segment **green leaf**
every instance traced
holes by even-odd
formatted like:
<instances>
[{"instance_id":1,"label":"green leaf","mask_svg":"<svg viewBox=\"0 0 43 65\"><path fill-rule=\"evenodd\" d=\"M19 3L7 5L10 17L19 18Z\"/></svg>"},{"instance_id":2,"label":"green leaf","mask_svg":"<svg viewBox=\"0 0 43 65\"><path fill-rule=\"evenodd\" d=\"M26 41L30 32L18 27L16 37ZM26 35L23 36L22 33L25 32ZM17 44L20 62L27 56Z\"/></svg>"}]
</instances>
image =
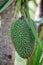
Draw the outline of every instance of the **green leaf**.
<instances>
[{"instance_id":1,"label":"green leaf","mask_svg":"<svg viewBox=\"0 0 43 65\"><path fill-rule=\"evenodd\" d=\"M38 43L36 51L34 56L33 63L32 65L39 65L39 61L41 57L42 51L42 50L39 45ZM40 40L42 40L43 28L40 33L40 37L39 35Z\"/></svg>"},{"instance_id":2,"label":"green leaf","mask_svg":"<svg viewBox=\"0 0 43 65\"><path fill-rule=\"evenodd\" d=\"M31 29L33 33L35 38L42 50L43 52L43 45L42 47L41 42L39 38L38 39L38 35L34 27L33 21L31 19L29 14L28 5L28 0L26 0L26 12L28 23L29 24Z\"/></svg>"},{"instance_id":3,"label":"green leaf","mask_svg":"<svg viewBox=\"0 0 43 65\"><path fill-rule=\"evenodd\" d=\"M26 62L26 65L30 65L30 62L29 57Z\"/></svg>"},{"instance_id":4,"label":"green leaf","mask_svg":"<svg viewBox=\"0 0 43 65\"><path fill-rule=\"evenodd\" d=\"M0 13L2 13L13 1L14 0L10 0L0 9Z\"/></svg>"},{"instance_id":5,"label":"green leaf","mask_svg":"<svg viewBox=\"0 0 43 65\"><path fill-rule=\"evenodd\" d=\"M32 65L39 65L39 61L42 53L42 51L39 45L38 44L37 49L34 56L33 63Z\"/></svg>"},{"instance_id":6,"label":"green leaf","mask_svg":"<svg viewBox=\"0 0 43 65\"><path fill-rule=\"evenodd\" d=\"M37 2L34 0L33 1L36 7L38 6Z\"/></svg>"}]
</instances>

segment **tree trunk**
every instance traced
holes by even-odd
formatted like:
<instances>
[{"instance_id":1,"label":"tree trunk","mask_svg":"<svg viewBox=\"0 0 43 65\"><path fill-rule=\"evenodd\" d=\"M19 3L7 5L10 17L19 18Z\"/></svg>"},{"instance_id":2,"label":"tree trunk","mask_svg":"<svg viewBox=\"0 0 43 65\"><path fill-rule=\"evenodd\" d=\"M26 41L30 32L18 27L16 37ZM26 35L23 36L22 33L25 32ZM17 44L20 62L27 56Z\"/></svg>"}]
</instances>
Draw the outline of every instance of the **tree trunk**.
<instances>
[{"instance_id":1,"label":"tree trunk","mask_svg":"<svg viewBox=\"0 0 43 65\"><path fill-rule=\"evenodd\" d=\"M6 10L4 10L1 14L1 24L0 37L0 65L14 65L15 52L14 46L13 46L9 32L9 29L12 19L15 8L15 0L14 1Z\"/></svg>"}]
</instances>

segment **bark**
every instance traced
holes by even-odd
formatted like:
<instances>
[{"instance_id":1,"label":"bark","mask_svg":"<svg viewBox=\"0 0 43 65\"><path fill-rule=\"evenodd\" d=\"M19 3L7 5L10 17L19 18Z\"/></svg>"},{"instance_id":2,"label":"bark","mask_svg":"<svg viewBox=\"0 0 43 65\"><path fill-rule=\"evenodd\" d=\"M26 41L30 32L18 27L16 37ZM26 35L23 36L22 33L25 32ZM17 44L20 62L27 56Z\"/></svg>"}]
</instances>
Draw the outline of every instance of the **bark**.
<instances>
[{"instance_id":1,"label":"bark","mask_svg":"<svg viewBox=\"0 0 43 65\"><path fill-rule=\"evenodd\" d=\"M14 62L15 58L14 60L15 56L15 50L12 42L11 39L9 32L10 25L12 21L13 13L14 15L15 5L15 0L14 1L6 10L4 10L1 14L1 24L0 37L0 65L14 65Z\"/></svg>"}]
</instances>

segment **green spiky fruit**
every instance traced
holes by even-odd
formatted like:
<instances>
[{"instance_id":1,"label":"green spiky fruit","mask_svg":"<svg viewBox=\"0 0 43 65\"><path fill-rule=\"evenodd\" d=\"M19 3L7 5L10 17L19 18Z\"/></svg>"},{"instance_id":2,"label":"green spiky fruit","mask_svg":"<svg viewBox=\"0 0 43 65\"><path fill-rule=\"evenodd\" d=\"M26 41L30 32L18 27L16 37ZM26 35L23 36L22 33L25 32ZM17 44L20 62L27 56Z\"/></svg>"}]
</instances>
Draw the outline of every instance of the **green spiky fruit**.
<instances>
[{"instance_id":1,"label":"green spiky fruit","mask_svg":"<svg viewBox=\"0 0 43 65\"><path fill-rule=\"evenodd\" d=\"M1 9L8 0L0 0L0 7Z\"/></svg>"},{"instance_id":2,"label":"green spiky fruit","mask_svg":"<svg viewBox=\"0 0 43 65\"><path fill-rule=\"evenodd\" d=\"M12 23L11 28L11 37L14 44L15 48L17 52L20 56L20 57L25 58L26 58L30 57L33 51L34 47L35 39L32 32L25 19L21 18Z\"/></svg>"}]
</instances>

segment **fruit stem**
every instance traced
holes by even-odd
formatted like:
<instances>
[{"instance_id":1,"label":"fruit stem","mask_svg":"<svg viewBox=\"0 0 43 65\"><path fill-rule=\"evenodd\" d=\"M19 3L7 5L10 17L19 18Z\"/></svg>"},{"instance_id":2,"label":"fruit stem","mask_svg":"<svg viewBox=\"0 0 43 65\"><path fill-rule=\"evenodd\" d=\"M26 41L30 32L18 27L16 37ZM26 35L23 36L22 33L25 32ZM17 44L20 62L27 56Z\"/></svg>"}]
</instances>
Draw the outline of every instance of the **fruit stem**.
<instances>
[{"instance_id":1,"label":"fruit stem","mask_svg":"<svg viewBox=\"0 0 43 65\"><path fill-rule=\"evenodd\" d=\"M20 10L21 4L21 0L18 0L16 4L16 5L13 18L12 19L13 22L17 16L16 16L19 10Z\"/></svg>"},{"instance_id":2,"label":"fruit stem","mask_svg":"<svg viewBox=\"0 0 43 65\"><path fill-rule=\"evenodd\" d=\"M30 65L32 65L33 59L32 55L30 58Z\"/></svg>"},{"instance_id":3,"label":"fruit stem","mask_svg":"<svg viewBox=\"0 0 43 65\"><path fill-rule=\"evenodd\" d=\"M18 0L15 7L14 15L12 19L11 25L10 26L10 30L11 28L11 27L13 23L12 22L14 22L17 17L17 14L20 9L21 5L21 0Z\"/></svg>"}]
</instances>

